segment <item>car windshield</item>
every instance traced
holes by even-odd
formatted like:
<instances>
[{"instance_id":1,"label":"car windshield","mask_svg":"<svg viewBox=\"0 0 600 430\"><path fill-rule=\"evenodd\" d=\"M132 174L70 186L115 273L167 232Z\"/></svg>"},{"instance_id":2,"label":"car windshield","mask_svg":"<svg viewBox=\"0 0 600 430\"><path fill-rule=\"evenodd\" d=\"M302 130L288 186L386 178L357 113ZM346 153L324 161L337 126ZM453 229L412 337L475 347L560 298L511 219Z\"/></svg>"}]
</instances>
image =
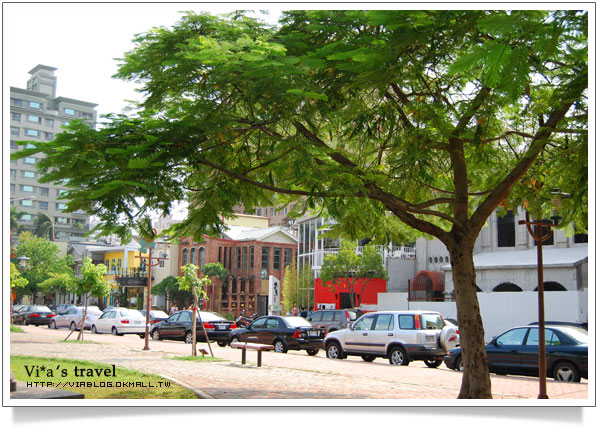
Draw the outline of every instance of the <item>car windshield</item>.
<instances>
[{"instance_id":1,"label":"car windshield","mask_svg":"<svg viewBox=\"0 0 600 430\"><path fill-rule=\"evenodd\" d=\"M421 314L421 327L424 329L442 329L444 326L443 320L439 314Z\"/></svg>"},{"instance_id":2,"label":"car windshield","mask_svg":"<svg viewBox=\"0 0 600 430\"><path fill-rule=\"evenodd\" d=\"M283 317L283 319L289 327L312 327L311 323L305 319L301 317Z\"/></svg>"},{"instance_id":3,"label":"car windshield","mask_svg":"<svg viewBox=\"0 0 600 430\"><path fill-rule=\"evenodd\" d=\"M588 333L585 329L581 328L573 327L561 327L561 330L568 335L574 339L579 343L588 344Z\"/></svg>"},{"instance_id":4,"label":"car windshield","mask_svg":"<svg viewBox=\"0 0 600 430\"><path fill-rule=\"evenodd\" d=\"M30 306L28 310L30 312L51 312L51 310L46 306Z\"/></svg>"},{"instance_id":5,"label":"car windshield","mask_svg":"<svg viewBox=\"0 0 600 430\"><path fill-rule=\"evenodd\" d=\"M143 316L140 312L136 310L125 309L120 311L122 317L135 317L142 318Z\"/></svg>"}]
</instances>

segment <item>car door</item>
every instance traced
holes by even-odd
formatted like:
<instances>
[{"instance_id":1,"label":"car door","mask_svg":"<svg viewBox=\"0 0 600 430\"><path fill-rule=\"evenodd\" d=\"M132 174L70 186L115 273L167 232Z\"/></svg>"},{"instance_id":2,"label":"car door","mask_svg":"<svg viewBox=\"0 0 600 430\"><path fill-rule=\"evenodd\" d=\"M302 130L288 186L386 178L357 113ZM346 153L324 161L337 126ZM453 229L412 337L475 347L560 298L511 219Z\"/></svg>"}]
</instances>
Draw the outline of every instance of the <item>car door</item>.
<instances>
[{"instance_id":1,"label":"car door","mask_svg":"<svg viewBox=\"0 0 600 430\"><path fill-rule=\"evenodd\" d=\"M268 317L261 317L253 322L247 327L247 331L241 335L241 339L240 340L248 342L260 343L260 339L259 337L262 330L264 330Z\"/></svg>"},{"instance_id":2,"label":"car door","mask_svg":"<svg viewBox=\"0 0 600 430\"><path fill-rule=\"evenodd\" d=\"M173 337L174 329L173 329L175 325L181 314L179 313L175 313L168 317L164 322L160 323L159 330L159 335L163 338L169 338Z\"/></svg>"},{"instance_id":3,"label":"car door","mask_svg":"<svg viewBox=\"0 0 600 430\"><path fill-rule=\"evenodd\" d=\"M173 337L183 339L187 330L192 330L192 311L181 311L178 319L174 323L171 327ZM200 329L197 324L197 337L199 334Z\"/></svg>"},{"instance_id":4,"label":"car door","mask_svg":"<svg viewBox=\"0 0 600 430\"><path fill-rule=\"evenodd\" d=\"M66 321L69 321L70 315L70 310L72 309L63 309L60 313L56 315L55 319L56 327L65 327L69 325L70 324Z\"/></svg>"},{"instance_id":5,"label":"car door","mask_svg":"<svg viewBox=\"0 0 600 430\"><path fill-rule=\"evenodd\" d=\"M515 328L503 333L487 345L486 348L490 370L510 373L511 372L518 372L521 366L521 360L523 344L529 328Z\"/></svg>"},{"instance_id":6,"label":"car door","mask_svg":"<svg viewBox=\"0 0 600 430\"><path fill-rule=\"evenodd\" d=\"M391 314L378 314L372 329L369 334L370 350L371 353L381 355L385 355L387 348L387 346L394 336L394 316Z\"/></svg>"},{"instance_id":7,"label":"car door","mask_svg":"<svg viewBox=\"0 0 600 430\"><path fill-rule=\"evenodd\" d=\"M283 330L280 326L280 319L276 317L269 317L266 322L264 328L260 329L258 335L259 343L264 344L272 344L277 336L283 335ZM285 326L285 323L282 322L282 325Z\"/></svg>"},{"instance_id":8,"label":"car door","mask_svg":"<svg viewBox=\"0 0 600 430\"><path fill-rule=\"evenodd\" d=\"M116 311L110 311L102 314L100 318L96 320L95 325L98 332L105 333L109 333L112 328L112 322L116 315Z\"/></svg>"},{"instance_id":9,"label":"car door","mask_svg":"<svg viewBox=\"0 0 600 430\"><path fill-rule=\"evenodd\" d=\"M369 339L376 316L377 315L365 315L357 321L351 329L344 335L344 349L354 352L363 353L370 353L370 339Z\"/></svg>"},{"instance_id":10,"label":"car door","mask_svg":"<svg viewBox=\"0 0 600 430\"><path fill-rule=\"evenodd\" d=\"M525 344L522 349L521 369L524 374L531 375L539 375L539 331L538 327L532 327L529 331ZM549 350L556 346L560 346L560 340L553 330L549 329L545 329L545 339L547 363L549 358Z\"/></svg>"}]
</instances>

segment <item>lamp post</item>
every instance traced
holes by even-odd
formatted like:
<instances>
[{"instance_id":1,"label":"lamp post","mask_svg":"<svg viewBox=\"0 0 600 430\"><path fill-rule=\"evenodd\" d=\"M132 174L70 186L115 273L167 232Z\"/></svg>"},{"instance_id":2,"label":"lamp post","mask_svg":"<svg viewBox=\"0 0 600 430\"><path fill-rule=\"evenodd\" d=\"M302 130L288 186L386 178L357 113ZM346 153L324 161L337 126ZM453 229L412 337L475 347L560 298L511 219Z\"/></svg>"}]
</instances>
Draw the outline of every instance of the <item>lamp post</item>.
<instances>
[{"instance_id":1,"label":"lamp post","mask_svg":"<svg viewBox=\"0 0 600 430\"><path fill-rule=\"evenodd\" d=\"M145 341L143 350L150 350L149 343L150 309L151 311L151 289L152 277L151 268L160 264L161 261L168 259L166 253L162 253L159 255L165 255L160 257L152 257L152 251L155 245L155 242L149 242L143 241L140 250L140 256L135 257L142 259L141 252L145 253L147 246L149 253L147 265L148 269L148 275L146 309L146 319L145 334L144 339ZM154 259L156 262L152 263ZM155 235L156 233L155 229L154 231Z\"/></svg>"},{"instance_id":2,"label":"lamp post","mask_svg":"<svg viewBox=\"0 0 600 430\"><path fill-rule=\"evenodd\" d=\"M526 225L529 233L536 242L537 246L537 264L538 286L538 330L539 334L538 355L539 381L539 390L538 399L548 399L547 390L546 377L547 369L545 341L545 321L544 298L543 263L543 242L552 237L552 228L557 226L560 219L558 212L561 200L570 196L565 193L561 193L558 189L554 189L552 193L553 210L552 213L552 223L541 220L531 221L528 212L526 212L526 219L519 221L519 225Z\"/></svg>"}]
</instances>

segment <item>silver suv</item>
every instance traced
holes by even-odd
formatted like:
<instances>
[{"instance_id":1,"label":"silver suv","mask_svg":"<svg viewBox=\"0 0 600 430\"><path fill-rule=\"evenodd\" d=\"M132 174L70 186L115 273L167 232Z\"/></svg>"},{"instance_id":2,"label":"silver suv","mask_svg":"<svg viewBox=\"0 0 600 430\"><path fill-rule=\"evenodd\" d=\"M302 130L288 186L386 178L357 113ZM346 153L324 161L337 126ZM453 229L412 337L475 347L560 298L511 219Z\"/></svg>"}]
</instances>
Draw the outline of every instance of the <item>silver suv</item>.
<instances>
[{"instance_id":1,"label":"silver suv","mask_svg":"<svg viewBox=\"0 0 600 430\"><path fill-rule=\"evenodd\" d=\"M329 333L324 340L324 347L328 358L337 359L342 359L349 355L361 356L364 361L371 362L377 357L388 358L391 365L408 365L411 360L423 360L427 366L434 368L440 366L447 351L455 347L458 343L459 338L455 326L446 325L440 313L429 311L381 311L366 314L345 329Z\"/></svg>"},{"instance_id":2,"label":"silver suv","mask_svg":"<svg viewBox=\"0 0 600 430\"><path fill-rule=\"evenodd\" d=\"M316 326L325 329L328 333L348 327L352 322L362 315L362 311L355 309L347 309L337 310L317 310L308 315L306 319Z\"/></svg>"}]
</instances>

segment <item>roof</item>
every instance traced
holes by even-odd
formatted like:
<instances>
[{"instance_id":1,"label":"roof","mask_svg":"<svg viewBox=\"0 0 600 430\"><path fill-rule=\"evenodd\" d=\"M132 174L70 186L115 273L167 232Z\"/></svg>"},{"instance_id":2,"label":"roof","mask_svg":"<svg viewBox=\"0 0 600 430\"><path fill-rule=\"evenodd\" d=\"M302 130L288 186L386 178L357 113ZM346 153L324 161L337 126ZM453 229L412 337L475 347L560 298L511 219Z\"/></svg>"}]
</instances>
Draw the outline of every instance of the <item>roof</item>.
<instances>
[{"instance_id":1,"label":"roof","mask_svg":"<svg viewBox=\"0 0 600 430\"><path fill-rule=\"evenodd\" d=\"M537 248L527 250L482 252L474 255L473 260L475 269L483 269L487 270L491 269L528 268L537 268ZM543 265L545 268L552 267L572 267L588 260L588 249L586 245L581 247L563 248L543 248ZM452 270L449 264L442 267L443 270Z\"/></svg>"},{"instance_id":2,"label":"roof","mask_svg":"<svg viewBox=\"0 0 600 430\"><path fill-rule=\"evenodd\" d=\"M227 229L224 233L226 237L236 241L262 241L275 233L282 233L292 240L297 241L297 239L279 226L264 228L250 228L242 226L227 226Z\"/></svg>"}]
</instances>

